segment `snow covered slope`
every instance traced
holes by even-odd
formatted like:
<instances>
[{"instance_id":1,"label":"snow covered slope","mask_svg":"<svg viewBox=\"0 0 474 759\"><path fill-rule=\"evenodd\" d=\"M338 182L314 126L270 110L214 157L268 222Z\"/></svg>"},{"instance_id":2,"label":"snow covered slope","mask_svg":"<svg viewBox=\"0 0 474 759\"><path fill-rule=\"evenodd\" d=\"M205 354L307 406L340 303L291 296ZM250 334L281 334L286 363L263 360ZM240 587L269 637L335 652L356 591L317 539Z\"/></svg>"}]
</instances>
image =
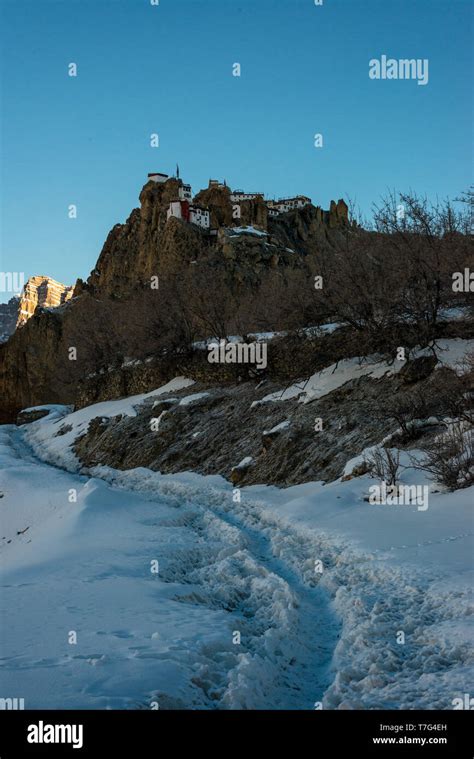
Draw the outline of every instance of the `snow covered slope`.
<instances>
[{"instance_id":1,"label":"snow covered slope","mask_svg":"<svg viewBox=\"0 0 474 759\"><path fill-rule=\"evenodd\" d=\"M365 500L371 482L368 476L328 484L308 483L283 490L264 486L235 489L221 477L204 477L189 473L167 476L142 468L122 472L102 466L82 473L69 445L98 410L90 408L71 414L59 408L25 428L1 427L2 576L1 695L25 697L26 707L147 708L156 701L163 708L315 708L431 708L452 709L452 701L470 690L472 671L472 488L448 494L428 483L403 460L403 482L429 485L429 509L420 512L416 505L372 505ZM39 459L66 467L68 473ZM100 411L114 415L117 406ZM75 631L78 642L68 642Z\"/></svg>"},{"instance_id":2,"label":"snow covered slope","mask_svg":"<svg viewBox=\"0 0 474 759\"><path fill-rule=\"evenodd\" d=\"M308 403L324 396L335 390L351 380L366 376L376 379L385 376L390 376L399 372L406 363L405 359L389 363L377 356L355 357L342 360L315 373L305 382L293 384L280 392L274 392L253 403L252 406L267 402L283 401L298 397L299 402ZM437 342L439 357L438 367L449 367L461 372L466 354L474 351L474 340L456 339L442 339ZM414 353L414 357L419 357L430 354L429 349L420 349Z\"/></svg>"},{"instance_id":3,"label":"snow covered slope","mask_svg":"<svg viewBox=\"0 0 474 759\"><path fill-rule=\"evenodd\" d=\"M0 489L2 493L2 566L1 695L21 693L27 708L152 708L157 702L161 708L311 708L314 699L321 699L332 678L328 669L340 626L325 590L306 588L297 576L271 553L268 538L253 529L234 526L220 506L230 497L226 483L203 481L201 486L165 478L155 493L118 489L99 479L70 474L35 460L23 442L23 431L11 426L2 428ZM317 624L324 624L325 638L313 638L312 633ZM77 502L68 501L75 490Z\"/></svg>"},{"instance_id":4,"label":"snow covered slope","mask_svg":"<svg viewBox=\"0 0 474 759\"><path fill-rule=\"evenodd\" d=\"M77 471L79 463L71 448L76 439L86 431L91 420L97 418L124 416L136 416L137 410L144 401L172 392L176 392L193 385L195 381L182 377L177 377L161 387L147 393L135 395L122 399L100 402L72 412L68 406L54 405L24 409L30 411L40 408L49 409L49 415L43 418L44 425L31 425L27 432L27 439L32 444L36 451L44 460L72 471Z\"/></svg>"}]
</instances>

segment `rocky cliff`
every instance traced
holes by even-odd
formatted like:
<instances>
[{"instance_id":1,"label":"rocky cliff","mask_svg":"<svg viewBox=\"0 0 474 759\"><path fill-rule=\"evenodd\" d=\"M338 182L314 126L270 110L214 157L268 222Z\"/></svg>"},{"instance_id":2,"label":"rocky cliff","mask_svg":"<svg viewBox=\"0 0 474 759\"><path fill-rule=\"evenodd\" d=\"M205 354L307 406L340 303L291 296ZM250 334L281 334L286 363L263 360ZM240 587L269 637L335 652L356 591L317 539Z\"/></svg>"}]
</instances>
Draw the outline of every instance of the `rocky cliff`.
<instances>
[{"instance_id":1,"label":"rocky cliff","mask_svg":"<svg viewBox=\"0 0 474 759\"><path fill-rule=\"evenodd\" d=\"M19 296L15 295L6 303L0 304L0 343L5 342L15 330L19 313Z\"/></svg>"},{"instance_id":2,"label":"rocky cliff","mask_svg":"<svg viewBox=\"0 0 474 759\"><path fill-rule=\"evenodd\" d=\"M56 308L71 299L75 288L64 285L50 277L38 276L29 278L24 287L20 296L18 312L17 327L21 327L31 318L38 307L45 308Z\"/></svg>"},{"instance_id":3,"label":"rocky cliff","mask_svg":"<svg viewBox=\"0 0 474 759\"><path fill-rule=\"evenodd\" d=\"M209 246L209 240L197 227L173 218L167 221L167 210L171 201L177 200L181 181L172 178L163 184L158 184L151 181L144 186L140 194L140 208L134 209L125 223L115 225L109 234L94 269L85 284L79 283L77 294L84 289L101 296L125 299L134 291L149 286L151 276L157 276L169 267L184 266L192 260L202 255Z\"/></svg>"},{"instance_id":4,"label":"rocky cliff","mask_svg":"<svg viewBox=\"0 0 474 759\"><path fill-rule=\"evenodd\" d=\"M24 325L33 314L38 306L45 308L59 306L66 302L72 297L74 288L63 284L47 276L41 275L30 277L25 284L19 299L19 311L16 326L18 327Z\"/></svg>"},{"instance_id":5,"label":"rocky cliff","mask_svg":"<svg viewBox=\"0 0 474 759\"><path fill-rule=\"evenodd\" d=\"M20 409L27 406L54 402L75 403L82 384L92 375L98 377L121 365L125 358L143 359L154 352L153 328L156 308L163 291L150 289L151 279L183 275L189 282L204 265L225 271L229 282L240 286L240 296L254 298L268 271L275 271L284 278L287 272L300 269L310 275L317 255L329 253L341 243L348 229L347 208L343 202L332 203L329 212L311 205L269 220L262 200L246 201L241 204L241 218L234 219L229 188L213 187L198 193L193 201L209 209L215 235L176 218L166 219L169 202L178 198L181 180L171 178L163 184L147 182L140 193L140 207L133 210L125 223L115 225L109 233L94 269L86 281L77 280L72 301L72 290L46 278L36 276L30 283L22 306L22 326L0 349L0 371L1 421L12 421ZM214 297L203 287L203 300ZM121 391L111 388L112 395Z\"/></svg>"},{"instance_id":6,"label":"rocky cliff","mask_svg":"<svg viewBox=\"0 0 474 759\"><path fill-rule=\"evenodd\" d=\"M86 433L77 439L75 451L84 466L106 465L119 469L145 467L165 473L195 471L205 474L220 474L239 486L265 482L283 487L314 480L331 481L342 475L346 462L399 428L399 423L391 415L391 410L402 407L416 409L423 397L423 412L428 416L425 424L418 423L418 445L424 436L440 430L434 418L447 415L454 394L461 392L461 380L450 369L440 368L435 372L436 359L428 357L428 365L420 372L419 360L406 365L405 369L417 368L416 378L403 371L376 379L370 376L353 378L307 403L300 403L297 396L282 401L282 386L269 380L259 383L245 382L224 386L211 386L200 383L177 393L145 399L136 416L99 417L92 420ZM324 419L324 434L315 433L316 418ZM346 479L364 473L368 468L347 471ZM159 418L159 433L150 432L153 420ZM264 402L273 393L274 402ZM338 369L334 368L332 376L337 378Z\"/></svg>"},{"instance_id":7,"label":"rocky cliff","mask_svg":"<svg viewBox=\"0 0 474 759\"><path fill-rule=\"evenodd\" d=\"M177 200L181 180L171 178L162 185L149 181L140 192L140 208L134 209L125 223L115 225L109 234L95 267L85 284L80 280L76 286L76 296L86 289L95 295L125 299L138 290L149 286L151 277L185 268L190 263L204 259L214 259L221 262L223 249L231 259L229 240L242 249L241 238L232 234L233 227L242 230L249 225L268 233L268 237L257 240L255 234L244 235L244 240L253 251L257 243L263 249L270 246L305 256L339 245L348 226L348 210L344 200L331 201L329 212L310 205L269 220L265 203L260 199L240 202L240 216L235 217L228 187L212 186L196 195L192 201L210 211L211 228L218 232L213 237L196 226L174 218L167 220L166 213L171 201ZM239 267L252 267L252 261L239 256ZM299 265L295 260L286 260L283 255L280 265Z\"/></svg>"},{"instance_id":8,"label":"rocky cliff","mask_svg":"<svg viewBox=\"0 0 474 759\"><path fill-rule=\"evenodd\" d=\"M31 276L25 284L20 294L13 297L5 304L0 304L0 342L5 342L14 333L16 328L23 326L33 315L37 307L48 308L57 307L67 302L72 297L74 288L63 284L47 276Z\"/></svg>"}]
</instances>

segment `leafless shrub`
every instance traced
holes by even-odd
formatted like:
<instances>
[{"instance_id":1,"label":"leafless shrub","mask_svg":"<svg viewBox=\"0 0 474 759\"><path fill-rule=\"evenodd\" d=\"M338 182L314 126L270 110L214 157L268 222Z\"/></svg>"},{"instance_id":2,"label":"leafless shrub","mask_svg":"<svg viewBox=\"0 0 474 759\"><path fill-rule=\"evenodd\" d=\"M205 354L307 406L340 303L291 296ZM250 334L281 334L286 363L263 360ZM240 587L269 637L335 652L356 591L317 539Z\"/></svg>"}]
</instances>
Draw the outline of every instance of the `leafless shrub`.
<instances>
[{"instance_id":1,"label":"leafless shrub","mask_svg":"<svg viewBox=\"0 0 474 759\"><path fill-rule=\"evenodd\" d=\"M461 422L465 422L468 426L474 424L474 413L473 409L474 391L473 384L474 376L474 372L468 370L466 363L463 371L460 373L448 368L442 368L435 373L435 380L427 386L427 391L437 404L439 409L446 415Z\"/></svg>"},{"instance_id":2,"label":"leafless shrub","mask_svg":"<svg viewBox=\"0 0 474 759\"><path fill-rule=\"evenodd\" d=\"M440 425L445 417L474 424L473 402L474 394L472 389L473 378L467 369L467 364L463 364L463 372L459 373L447 367L440 367L426 379L419 382L412 388L401 388L388 399L384 399L374 406L373 411L374 417L381 420L394 419L400 429L392 437L392 442L403 447L408 445L422 436L436 425L438 419Z\"/></svg>"},{"instance_id":3,"label":"leafless shrub","mask_svg":"<svg viewBox=\"0 0 474 759\"><path fill-rule=\"evenodd\" d=\"M418 420L426 419L429 415L430 407L426 398L421 391L415 393L395 396L391 404L383 410L383 415L393 417L398 424L401 432L400 438L400 442L407 443L414 440L418 437L420 429Z\"/></svg>"},{"instance_id":4,"label":"leafless shrub","mask_svg":"<svg viewBox=\"0 0 474 759\"><path fill-rule=\"evenodd\" d=\"M398 449L395 450L379 446L373 450L370 456L367 457L366 461L369 473L374 477L385 482L389 485L395 485L397 481L400 465L400 454Z\"/></svg>"},{"instance_id":5,"label":"leafless shrub","mask_svg":"<svg viewBox=\"0 0 474 759\"><path fill-rule=\"evenodd\" d=\"M372 232L358 228L348 228L344 241L331 256L321 256L319 267L324 279L324 286L320 293L321 306L330 311L334 319L349 325L355 330L363 332L374 350L391 351L396 344L409 348L418 345L429 345L438 335L443 309L464 303L464 297L452 292L452 277L454 270L462 271L472 260L472 240L467 232L466 213L459 211L448 201L433 204L414 193L389 193L374 210L375 228Z\"/></svg>"},{"instance_id":6,"label":"leafless shrub","mask_svg":"<svg viewBox=\"0 0 474 759\"><path fill-rule=\"evenodd\" d=\"M425 457L420 460L412 458L413 467L427 472L433 476L436 481L444 485L452 491L469 486L474 483L474 429L465 422L457 421L449 425L444 432L438 435L427 445L421 449Z\"/></svg>"}]
</instances>

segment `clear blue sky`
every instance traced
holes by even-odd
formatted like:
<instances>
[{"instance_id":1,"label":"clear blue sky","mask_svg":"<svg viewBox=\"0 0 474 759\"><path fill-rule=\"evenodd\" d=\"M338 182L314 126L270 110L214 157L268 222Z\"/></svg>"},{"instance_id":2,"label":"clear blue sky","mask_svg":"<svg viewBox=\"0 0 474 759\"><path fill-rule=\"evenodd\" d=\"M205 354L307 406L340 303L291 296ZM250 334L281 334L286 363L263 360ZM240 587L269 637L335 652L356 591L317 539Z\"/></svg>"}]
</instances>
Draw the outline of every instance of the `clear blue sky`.
<instances>
[{"instance_id":1,"label":"clear blue sky","mask_svg":"<svg viewBox=\"0 0 474 759\"><path fill-rule=\"evenodd\" d=\"M262 191L273 197L301 192L326 208L331 198L352 196L367 215L373 201L388 188L413 189L431 196L454 196L471 183L472 73L472 3L468 0L328 0L319 8L310 0L163 0L155 7L147 0L2 0L2 100L3 122L1 140L1 270L50 275L68 284L90 274L109 230L138 205L138 195L149 171L172 173L178 160L183 178L197 191L212 177L226 180L231 187ZM420 87L416 81L374 81L368 77L368 61L384 54L394 58L429 58L429 84ZM312 135L323 133L324 148L315 149ZM79 218L68 220L67 207L76 203ZM161 147L150 148L149 135L158 132ZM67 76L70 61L78 64L78 78ZM232 63L241 63L241 78L232 76Z\"/></svg>"}]
</instances>

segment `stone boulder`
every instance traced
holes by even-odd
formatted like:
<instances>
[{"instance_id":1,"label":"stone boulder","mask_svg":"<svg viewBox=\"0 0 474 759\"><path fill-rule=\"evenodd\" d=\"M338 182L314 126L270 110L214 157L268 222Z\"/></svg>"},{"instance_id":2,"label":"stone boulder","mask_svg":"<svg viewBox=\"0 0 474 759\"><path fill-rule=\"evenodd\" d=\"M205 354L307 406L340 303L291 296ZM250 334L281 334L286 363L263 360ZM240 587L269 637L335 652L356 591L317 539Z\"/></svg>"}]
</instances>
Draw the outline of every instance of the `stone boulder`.
<instances>
[{"instance_id":1,"label":"stone boulder","mask_svg":"<svg viewBox=\"0 0 474 759\"><path fill-rule=\"evenodd\" d=\"M433 371L439 360L434 356L429 356L421 356L407 362L402 368L399 373L399 377L404 384L411 384L426 379Z\"/></svg>"},{"instance_id":2,"label":"stone boulder","mask_svg":"<svg viewBox=\"0 0 474 759\"><path fill-rule=\"evenodd\" d=\"M17 417L16 424L19 426L31 423L43 418L49 414L49 409L25 409L20 412Z\"/></svg>"}]
</instances>

